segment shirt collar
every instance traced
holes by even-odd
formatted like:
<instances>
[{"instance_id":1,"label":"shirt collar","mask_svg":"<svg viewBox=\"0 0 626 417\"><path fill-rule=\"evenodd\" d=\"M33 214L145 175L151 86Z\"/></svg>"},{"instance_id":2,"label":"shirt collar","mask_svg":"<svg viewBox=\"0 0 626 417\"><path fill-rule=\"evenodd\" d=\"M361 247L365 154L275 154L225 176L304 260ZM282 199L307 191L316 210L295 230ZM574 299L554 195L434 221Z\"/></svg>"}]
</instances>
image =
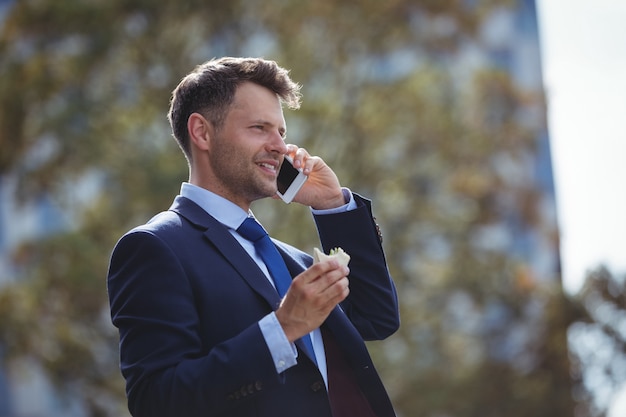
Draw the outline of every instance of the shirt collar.
<instances>
[{"instance_id":1,"label":"shirt collar","mask_svg":"<svg viewBox=\"0 0 626 417\"><path fill-rule=\"evenodd\" d=\"M181 186L180 196L187 198L195 203L221 223L232 229L237 229L246 218L252 215L252 212L248 213L240 207L232 202L208 190L187 182L183 182Z\"/></svg>"}]
</instances>

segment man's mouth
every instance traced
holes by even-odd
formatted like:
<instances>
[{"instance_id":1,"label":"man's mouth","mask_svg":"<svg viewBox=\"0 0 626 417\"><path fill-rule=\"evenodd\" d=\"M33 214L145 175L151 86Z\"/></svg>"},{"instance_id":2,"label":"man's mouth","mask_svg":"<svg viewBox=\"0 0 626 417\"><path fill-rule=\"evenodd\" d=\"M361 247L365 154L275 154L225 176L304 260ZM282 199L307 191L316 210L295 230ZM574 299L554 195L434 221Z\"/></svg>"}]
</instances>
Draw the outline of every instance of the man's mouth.
<instances>
[{"instance_id":1,"label":"man's mouth","mask_svg":"<svg viewBox=\"0 0 626 417\"><path fill-rule=\"evenodd\" d=\"M268 163L264 162L262 162L257 164L261 167L272 171L275 172L277 171L277 164Z\"/></svg>"}]
</instances>

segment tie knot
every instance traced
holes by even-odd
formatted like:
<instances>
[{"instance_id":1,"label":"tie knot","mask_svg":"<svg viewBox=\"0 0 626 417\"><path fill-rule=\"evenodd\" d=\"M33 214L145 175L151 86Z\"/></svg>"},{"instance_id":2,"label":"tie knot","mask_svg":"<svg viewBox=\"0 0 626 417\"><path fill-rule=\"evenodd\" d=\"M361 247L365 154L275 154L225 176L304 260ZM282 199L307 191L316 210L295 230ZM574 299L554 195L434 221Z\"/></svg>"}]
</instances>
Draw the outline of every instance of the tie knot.
<instances>
[{"instance_id":1,"label":"tie knot","mask_svg":"<svg viewBox=\"0 0 626 417\"><path fill-rule=\"evenodd\" d=\"M247 217L237 230L238 233L246 239L250 241L255 242L267 235L267 233L259 223L252 217Z\"/></svg>"}]
</instances>

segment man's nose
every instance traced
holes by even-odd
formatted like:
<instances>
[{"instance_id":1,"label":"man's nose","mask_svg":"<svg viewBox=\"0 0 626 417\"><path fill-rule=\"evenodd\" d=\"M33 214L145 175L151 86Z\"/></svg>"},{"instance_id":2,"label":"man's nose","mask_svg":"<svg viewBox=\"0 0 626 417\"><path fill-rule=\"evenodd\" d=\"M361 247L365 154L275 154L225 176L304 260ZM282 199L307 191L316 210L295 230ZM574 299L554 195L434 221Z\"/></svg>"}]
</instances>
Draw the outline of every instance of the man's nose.
<instances>
[{"instance_id":1,"label":"man's nose","mask_svg":"<svg viewBox=\"0 0 626 417\"><path fill-rule=\"evenodd\" d=\"M282 155L287 153L287 147L283 136L278 132L276 132L271 135L271 139L268 145L270 151L278 152Z\"/></svg>"}]
</instances>

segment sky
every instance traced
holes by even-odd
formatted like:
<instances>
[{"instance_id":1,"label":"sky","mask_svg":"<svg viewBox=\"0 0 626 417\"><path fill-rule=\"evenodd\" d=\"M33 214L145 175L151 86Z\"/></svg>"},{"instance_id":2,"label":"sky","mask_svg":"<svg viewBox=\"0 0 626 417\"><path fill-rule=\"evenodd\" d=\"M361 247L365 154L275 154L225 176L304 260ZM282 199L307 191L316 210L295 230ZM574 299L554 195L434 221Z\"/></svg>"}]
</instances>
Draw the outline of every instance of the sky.
<instances>
[{"instance_id":1,"label":"sky","mask_svg":"<svg viewBox=\"0 0 626 417\"><path fill-rule=\"evenodd\" d=\"M548 120L551 143L561 241L561 255L564 288L572 294L580 289L587 271L604 264L615 275L623 277L626 271L626 0L537 0L545 87L548 103ZM607 417L626 417L626 384L618 395L614 396L612 406Z\"/></svg>"},{"instance_id":2,"label":"sky","mask_svg":"<svg viewBox=\"0 0 626 417\"><path fill-rule=\"evenodd\" d=\"M612 272L622 275L626 272L626 188L623 184L626 179L626 0L537 0L545 84L548 103L548 116L556 184L564 286L570 292L578 291L588 270L604 263Z\"/></svg>"}]
</instances>

